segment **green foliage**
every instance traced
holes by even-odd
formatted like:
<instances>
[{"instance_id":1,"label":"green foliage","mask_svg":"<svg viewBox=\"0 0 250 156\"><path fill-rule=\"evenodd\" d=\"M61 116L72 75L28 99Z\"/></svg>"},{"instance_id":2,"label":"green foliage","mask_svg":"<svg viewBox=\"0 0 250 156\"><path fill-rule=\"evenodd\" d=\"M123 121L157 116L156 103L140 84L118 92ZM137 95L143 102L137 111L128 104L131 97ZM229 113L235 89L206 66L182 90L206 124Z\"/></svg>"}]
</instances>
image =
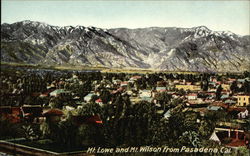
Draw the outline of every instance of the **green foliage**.
<instances>
[{"instance_id":1,"label":"green foliage","mask_svg":"<svg viewBox=\"0 0 250 156\"><path fill-rule=\"evenodd\" d=\"M220 100L221 95L221 91L224 89L220 86L222 85L219 85L216 90L216 100Z\"/></svg>"},{"instance_id":2,"label":"green foliage","mask_svg":"<svg viewBox=\"0 0 250 156\"><path fill-rule=\"evenodd\" d=\"M215 125L214 125L212 120L202 120L198 129L198 131L200 135L203 139L208 139L211 135L215 127Z\"/></svg>"},{"instance_id":3,"label":"green foliage","mask_svg":"<svg viewBox=\"0 0 250 156\"><path fill-rule=\"evenodd\" d=\"M100 99L102 99L102 102L106 104L108 102L111 100L111 95L109 91L107 90L102 90L101 94L100 95Z\"/></svg>"},{"instance_id":4,"label":"green foliage","mask_svg":"<svg viewBox=\"0 0 250 156\"><path fill-rule=\"evenodd\" d=\"M90 146L137 146L150 145L159 146L163 145L175 147L178 146L199 147L202 139L203 146L211 144L204 142L211 135L217 123L221 121L226 121L230 119L225 111L209 111L203 118L197 113L186 108L182 99L175 99L166 93L160 93L155 99L160 103L161 108L157 107L152 103L144 101L137 103L131 103L130 96L124 93L110 94L113 86L116 89L115 85L105 89L105 84L109 84L114 79L119 79L126 82L132 75L121 73L80 73L73 73L79 77L70 80L72 73L68 72L59 76L53 73L46 74L42 79L40 74L23 77L20 75L29 75L24 72L20 73L5 70L6 77L10 77L3 86L4 90L2 93L9 89L7 93L11 93L19 84L19 77L24 84L23 100L13 98L9 101L21 101L28 104L41 104L49 102L53 108L62 108L67 105L77 108L74 100L83 101L83 97L89 93L95 86L95 84L101 84L97 91L100 91L100 96L93 96L89 104L83 104L81 109L74 115L87 116L99 115L104 123L99 126L88 124L79 125L75 123L70 113L65 120L56 123L50 122L45 122L40 125L40 130L44 139L48 139L48 144L52 143L65 148L80 147L80 149ZM207 91L207 80L214 74L184 74L178 73L172 74L161 73L157 74L151 74L143 75L141 80L135 82L136 88L153 88L157 85L162 86L167 86L167 83L158 83L156 82L165 79L185 79L189 81L196 82L203 80L203 86ZM58 86L70 91L75 96L81 97L78 99L73 99L73 96L62 96L44 99L34 98L31 93L46 91L46 85L55 82L56 85L61 80L69 83L66 85ZM0 121L0 127L1 137L4 136L8 137L19 136L20 131L18 126L5 121ZM27 138L34 140L36 135L32 134L32 128L28 128L27 132L21 129L23 137L26 133ZM95 103L97 98L101 98L104 104L102 107ZM171 113L170 118L165 119L163 115L168 109ZM245 128L249 131L249 124L248 119ZM246 82L241 89L245 90L248 84ZM158 114L156 110L164 110L164 113ZM185 94L183 90L179 90L179 94ZM219 79L223 80L224 76L218 76ZM219 95L220 88L217 88L217 94ZM213 144L210 146L219 146ZM40 144L46 144L46 140L45 142Z\"/></svg>"},{"instance_id":5,"label":"green foliage","mask_svg":"<svg viewBox=\"0 0 250 156\"><path fill-rule=\"evenodd\" d=\"M58 122L60 123L48 122L48 121L42 124L41 124L40 128L42 132L43 136L43 138L46 138L52 140L52 142L65 148L68 149L75 147L82 147L80 146L87 147L97 145L103 145L103 134L102 130L98 127L94 125L83 124L79 126L74 123L73 119L71 114L69 114L66 119L66 120Z\"/></svg>"},{"instance_id":6,"label":"green foliage","mask_svg":"<svg viewBox=\"0 0 250 156\"><path fill-rule=\"evenodd\" d=\"M35 140L39 139L39 138L41 135L41 133L39 129L39 125L32 124L34 125L28 124L30 125L23 125L22 128L24 130L25 138L32 141Z\"/></svg>"},{"instance_id":7,"label":"green foliage","mask_svg":"<svg viewBox=\"0 0 250 156\"><path fill-rule=\"evenodd\" d=\"M55 98L51 98L49 102L49 105L51 108L55 108L62 109L63 105L62 101L61 101L60 97L53 97Z\"/></svg>"},{"instance_id":8,"label":"green foliage","mask_svg":"<svg viewBox=\"0 0 250 156\"><path fill-rule=\"evenodd\" d=\"M230 89L233 93L237 93L239 89L237 85L237 82L235 81L231 84Z\"/></svg>"},{"instance_id":9,"label":"green foliage","mask_svg":"<svg viewBox=\"0 0 250 156\"><path fill-rule=\"evenodd\" d=\"M239 148L232 151L234 152L230 155L235 156L245 156L250 155L250 150L248 149L246 148L248 147L239 147Z\"/></svg>"},{"instance_id":10,"label":"green foliage","mask_svg":"<svg viewBox=\"0 0 250 156\"><path fill-rule=\"evenodd\" d=\"M165 109L167 105L170 101L172 97L170 97L172 96L168 94L165 92L161 92L163 93L159 93L156 97L155 99L156 99L164 110L165 110Z\"/></svg>"},{"instance_id":11,"label":"green foliage","mask_svg":"<svg viewBox=\"0 0 250 156\"><path fill-rule=\"evenodd\" d=\"M188 131L184 132L179 138L179 141L182 146L193 147L201 147L201 143L199 135L198 136L197 132L193 131Z\"/></svg>"},{"instance_id":12,"label":"green foliage","mask_svg":"<svg viewBox=\"0 0 250 156\"><path fill-rule=\"evenodd\" d=\"M82 108L78 110L78 115L83 116L88 116L97 115L102 113L102 111L101 107L97 104L93 102L91 103L84 104Z\"/></svg>"}]
</instances>

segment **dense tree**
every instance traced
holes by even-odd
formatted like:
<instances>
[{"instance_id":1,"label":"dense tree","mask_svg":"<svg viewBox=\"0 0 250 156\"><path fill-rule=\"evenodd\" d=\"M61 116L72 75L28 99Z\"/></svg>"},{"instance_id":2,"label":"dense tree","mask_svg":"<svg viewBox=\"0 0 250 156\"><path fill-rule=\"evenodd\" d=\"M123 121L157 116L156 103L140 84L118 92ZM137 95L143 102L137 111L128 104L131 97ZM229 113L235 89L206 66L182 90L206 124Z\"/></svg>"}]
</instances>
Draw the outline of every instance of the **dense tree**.
<instances>
[{"instance_id":1,"label":"dense tree","mask_svg":"<svg viewBox=\"0 0 250 156\"><path fill-rule=\"evenodd\" d=\"M239 89L237 85L237 82L235 81L234 80L230 86L230 90L234 93L237 93Z\"/></svg>"},{"instance_id":2,"label":"dense tree","mask_svg":"<svg viewBox=\"0 0 250 156\"><path fill-rule=\"evenodd\" d=\"M220 86L222 85L219 85L216 90L216 100L220 100L221 96L221 91L224 89Z\"/></svg>"},{"instance_id":3,"label":"dense tree","mask_svg":"<svg viewBox=\"0 0 250 156\"><path fill-rule=\"evenodd\" d=\"M102 102L105 104L107 104L111 99L111 94L108 90L104 89L101 91L100 98L101 100L102 98Z\"/></svg>"},{"instance_id":4,"label":"dense tree","mask_svg":"<svg viewBox=\"0 0 250 156\"><path fill-rule=\"evenodd\" d=\"M78 109L78 115L83 116L89 116L98 115L102 114L102 108L97 104L93 102L85 104L84 104L81 109Z\"/></svg>"},{"instance_id":5,"label":"dense tree","mask_svg":"<svg viewBox=\"0 0 250 156\"><path fill-rule=\"evenodd\" d=\"M250 82L247 80L246 79L241 88L242 89L240 90L246 94L250 94Z\"/></svg>"},{"instance_id":6,"label":"dense tree","mask_svg":"<svg viewBox=\"0 0 250 156\"><path fill-rule=\"evenodd\" d=\"M174 98L165 92L158 94L155 98L161 106L161 108L152 103L145 101L141 101L137 103L131 103L130 96L124 92L119 92L111 95L110 90L117 89L120 85L112 84L112 80L128 81L133 75L140 75L142 78L130 83L128 88L137 94L139 89L151 89L157 86L167 86L167 81L179 79L194 82L202 81L201 86L204 91L208 91L208 81L210 77L215 77L219 80L224 81L228 78L245 78L248 74L243 75L229 74L226 76L220 76L213 73L191 74L164 73L142 74L109 73L91 72L88 73L67 71L60 72L56 71L37 72L31 72L25 71L20 74L12 72L8 72L3 74L3 90L1 90L1 101L8 105L37 104L46 105L49 103L52 108L63 108L63 106L72 106L76 108L76 101L79 105L83 100L83 97L93 90L100 92L100 96L95 94L91 99L89 103L84 103L81 108L77 109L74 115L89 117L95 115L101 116L103 123L100 127L93 124L76 124L73 119L71 113L62 121L54 123L47 121L41 124L41 130L43 138L51 140L62 147L69 148L78 146L82 148L92 146L105 146L109 147L122 146L141 146L148 145L161 146L163 145L175 147L177 146L200 147L201 139L204 141L211 135L217 123L221 121L229 121L226 111L209 111L202 117L197 113L186 108L182 99ZM57 88L63 88L72 92L69 96L65 95L57 97L50 97L42 98L32 95L47 92ZM16 125L0 121L1 127L0 133L10 137L19 136L15 130ZM249 94L249 82L245 81L240 89L237 85L236 81L231 84L231 90L235 93L241 91ZM220 100L222 88L218 86L216 92L216 99ZM28 137L35 138L30 127L27 131ZM95 101L102 98L103 106L96 104ZM168 110L170 113L170 118L165 118L164 115ZM249 121L246 120L245 130L249 130ZM187 91L181 90L177 92L181 95L185 95ZM52 89L47 91L46 87ZM72 73L77 76L72 77ZM198 96L204 98L207 96Z\"/></svg>"}]
</instances>

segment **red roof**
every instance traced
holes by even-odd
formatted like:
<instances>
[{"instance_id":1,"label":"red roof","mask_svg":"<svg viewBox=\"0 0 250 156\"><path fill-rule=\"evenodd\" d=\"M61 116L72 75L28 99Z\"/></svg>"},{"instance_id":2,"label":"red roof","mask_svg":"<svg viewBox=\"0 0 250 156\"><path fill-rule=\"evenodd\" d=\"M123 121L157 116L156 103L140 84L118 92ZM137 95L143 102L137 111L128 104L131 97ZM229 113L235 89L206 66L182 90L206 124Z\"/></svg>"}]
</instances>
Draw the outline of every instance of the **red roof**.
<instances>
[{"instance_id":1,"label":"red roof","mask_svg":"<svg viewBox=\"0 0 250 156\"><path fill-rule=\"evenodd\" d=\"M102 98L101 100L100 98L95 101L97 103L98 103L102 102Z\"/></svg>"},{"instance_id":2,"label":"red roof","mask_svg":"<svg viewBox=\"0 0 250 156\"><path fill-rule=\"evenodd\" d=\"M234 147L238 147L245 146L246 145L244 140L235 139L233 140L228 144L227 145L227 146Z\"/></svg>"},{"instance_id":3,"label":"red roof","mask_svg":"<svg viewBox=\"0 0 250 156\"><path fill-rule=\"evenodd\" d=\"M121 87L116 90L114 90L110 93L112 94L116 94L118 92L122 92L124 89Z\"/></svg>"},{"instance_id":4,"label":"red roof","mask_svg":"<svg viewBox=\"0 0 250 156\"><path fill-rule=\"evenodd\" d=\"M221 81L217 81L216 84L220 84L219 85L223 83Z\"/></svg>"},{"instance_id":5,"label":"red roof","mask_svg":"<svg viewBox=\"0 0 250 156\"><path fill-rule=\"evenodd\" d=\"M96 115L91 117L90 117L86 119L86 122L91 123L103 124L102 123L102 121L98 115Z\"/></svg>"},{"instance_id":6,"label":"red roof","mask_svg":"<svg viewBox=\"0 0 250 156\"><path fill-rule=\"evenodd\" d=\"M130 78L134 79L140 79L142 77L140 76L134 76Z\"/></svg>"},{"instance_id":7,"label":"red roof","mask_svg":"<svg viewBox=\"0 0 250 156\"><path fill-rule=\"evenodd\" d=\"M88 117L84 116L74 116L73 118L76 123L80 125L85 123L90 124L102 124L103 123L99 116L100 115L95 115L93 116Z\"/></svg>"},{"instance_id":8,"label":"red roof","mask_svg":"<svg viewBox=\"0 0 250 156\"><path fill-rule=\"evenodd\" d=\"M128 81L123 81L125 82L121 82L121 84L128 84Z\"/></svg>"},{"instance_id":9,"label":"red roof","mask_svg":"<svg viewBox=\"0 0 250 156\"><path fill-rule=\"evenodd\" d=\"M208 92L205 94L210 95L215 95L217 93L213 92Z\"/></svg>"},{"instance_id":10,"label":"red roof","mask_svg":"<svg viewBox=\"0 0 250 156\"><path fill-rule=\"evenodd\" d=\"M50 96L48 95L56 89L50 89L48 90L47 91L42 93L42 94L39 95L41 96Z\"/></svg>"},{"instance_id":11,"label":"red roof","mask_svg":"<svg viewBox=\"0 0 250 156\"><path fill-rule=\"evenodd\" d=\"M229 106L228 111L236 111L243 112L247 110L246 108L242 107L230 107Z\"/></svg>"},{"instance_id":12,"label":"red roof","mask_svg":"<svg viewBox=\"0 0 250 156\"><path fill-rule=\"evenodd\" d=\"M13 123L21 122L20 121L20 107L12 107L8 106L6 107L2 106L4 107L0 107L0 114L6 119Z\"/></svg>"},{"instance_id":13,"label":"red roof","mask_svg":"<svg viewBox=\"0 0 250 156\"><path fill-rule=\"evenodd\" d=\"M195 93L191 93L186 96L197 96L197 94Z\"/></svg>"},{"instance_id":14,"label":"red roof","mask_svg":"<svg viewBox=\"0 0 250 156\"><path fill-rule=\"evenodd\" d=\"M236 81L236 79L230 78L227 80L232 81Z\"/></svg>"},{"instance_id":15,"label":"red roof","mask_svg":"<svg viewBox=\"0 0 250 156\"><path fill-rule=\"evenodd\" d=\"M48 110L44 112L43 113L44 116L60 116L64 114L60 109L52 109Z\"/></svg>"},{"instance_id":16,"label":"red roof","mask_svg":"<svg viewBox=\"0 0 250 156\"><path fill-rule=\"evenodd\" d=\"M215 106L220 106L224 108L228 108L228 105L222 102L221 102L215 101L217 102L214 102L210 105Z\"/></svg>"}]
</instances>

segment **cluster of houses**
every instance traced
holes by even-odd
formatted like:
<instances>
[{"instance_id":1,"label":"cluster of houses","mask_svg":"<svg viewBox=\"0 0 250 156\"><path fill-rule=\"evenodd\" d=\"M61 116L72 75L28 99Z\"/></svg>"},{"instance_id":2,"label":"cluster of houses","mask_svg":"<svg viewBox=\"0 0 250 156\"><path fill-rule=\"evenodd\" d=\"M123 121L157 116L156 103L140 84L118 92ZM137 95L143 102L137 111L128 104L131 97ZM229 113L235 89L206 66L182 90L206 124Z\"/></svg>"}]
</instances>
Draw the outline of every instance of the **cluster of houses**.
<instances>
[{"instance_id":1,"label":"cluster of houses","mask_svg":"<svg viewBox=\"0 0 250 156\"><path fill-rule=\"evenodd\" d=\"M180 79L170 80L164 79L155 83L155 88L139 89L138 85L136 82L143 78L141 75L132 75L126 82L118 79L114 79L111 81L104 79L99 82L93 82L94 89L85 96L82 101L78 102L79 104L76 108L71 106L65 106L63 110L72 111L81 108L82 104L87 103L92 99L93 95L100 96L100 86L109 89L111 95L120 94L128 94L133 105L140 101L147 101L153 103L157 106L159 106L159 102L156 97L162 93L166 93L172 96L172 98L180 98L185 102L186 110L192 110L198 112L203 116L210 111L218 112L223 111L229 114L233 118L230 121L218 124L210 138L210 139L221 143L226 139L231 141L226 144L231 147L249 146L249 142L250 136L248 131L242 126L249 117L250 95L245 93L233 93L230 88L233 82L237 81L237 86L241 87L245 81L249 81L249 79L235 79L227 78L222 81L218 81L215 77L211 77L208 83L208 88L205 92L201 86L201 82L188 82L185 80L178 80ZM0 106L0 113L14 122L19 122L21 118L26 118L33 122L42 122L45 120L60 120L64 114L64 111L59 109L52 109L49 107L33 106L25 106L20 107ZM65 96L72 93L65 86L66 82L83 84L82 83L75 74L71 79L58 81L57 83L48 84L47 91L38 95L42 97L52 97ZM98 124L102 123L101 119L97 116L90 117L84 117L84 122L86 121ZM222 87L219 100L216 97L216 93L218 86ZM98 98L94 101L101 106L103 105L102 98ZM169 119L170 116L170 110L162 116ZM74 99L79 100L79 95L74 97ZM78 117L76 117L76 122L81 122ZM111 101L107 103L111 104Z\"/></svg>"}]
</instances>

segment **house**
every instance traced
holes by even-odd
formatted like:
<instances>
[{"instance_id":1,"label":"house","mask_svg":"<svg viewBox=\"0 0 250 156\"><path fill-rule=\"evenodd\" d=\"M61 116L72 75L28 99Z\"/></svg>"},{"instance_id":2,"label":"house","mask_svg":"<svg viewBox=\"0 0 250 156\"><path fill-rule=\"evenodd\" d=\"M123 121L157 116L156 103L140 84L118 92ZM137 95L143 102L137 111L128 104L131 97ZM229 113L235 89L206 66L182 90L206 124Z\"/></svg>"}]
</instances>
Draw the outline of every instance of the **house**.
<instances>
[{"instance_id":1,"label":"house","mask_svg":"<svg viewBox=\"0 0 250 156\"><path fill-rule=\"evenodd\" d=\"M127 87L128 83L128 81L124 81L120 83L120 86L123 87Z\"/></svg>"},{"instance_id":2,"label":"house","mask_svg":"<svg viewBox=\"0 0 250 156\"><path fill-rule=\"evenodd\" d=\"M239 119L244 119L248 117L249 115L249 111L247 109L243 109L245 110L240 111L237 115Z\"/></svg>"},{"instance_id":3,"label":"house","mask_svg":"<svg viewBox=\"0 0 250 156\"><path fill-rule=\"evenodd\" d=\"M149 97L141 97L141 100L149 102L152 102L153 98Z\"/></svg>"},{"instance_id":4,"label":"house","mask_svg":"<svg viewBox=\"0 0 250 156\"><path fill-rule=\"evenodd\" d=\"M192 85L192 82L187 82L184 84L188 85Z\"/></svg>"},{"instance_id":5,"label":"house","mask_svg":"<svg viewBox=\"0 0 250 156\"><path fill-rule=\"evenodd\" d=\"M45 92L41 93L39 97L44 98L42 97L47 97L51 94L50 93L54 91L56 89L49 89Z\"/></svg>"},{"instance_id":6,"label":"house","mask_svg":"<svg viewBox=\"0 0 250 156\"><path fill-rule=\"evenodd\" d=\"M210 81L213 82L217 82L217 78L215 77L210 77Z\"/></svg>"},{"instance_id":7,"label":"house","mask_svg":"<svg viewBox=\"0 0 250 156\"><path fill-rule=\"evenodd\" d=\"M218 106L223 108L224 109L228 109L229 107L229 105L224 103L224 102L219 101L216 101L212 102L211 106Z\"/></svg>"},{"instance_id":8,"label":"house","mask_svg":"<svg viewBox=\"0 0 250 156\"><path fill-rule=\"evenodd\" d=\"M240 94L235 96L234 96L237 100L236 106L240 106L244 107L250 105L250 95Z\"/></svg>"},{"instance_id":9,"label":"house","mask_svg":"<svg viewBox=\"0 0 250 156\"><path fill-rule=\"evenodd\" d=\"M225 90L229 91L230 89L230 85L228 84L223 83L221 86L223 89L224 90Z\"/></svg>"},{"instance_id":10,"label":"house","mask_svg":"<svg viewBox=\"0 0 250 156\"><path fill-rule=\"evenodd\" d=\"M100 98L96 100L95 103L99 104L101 107L103 105L102 98L101 100Z\"/></svg>"},{"instance_id":11,"label":"house","mask_svg":"<svg viewBox=\"0 0 250 156\"><path fill-rule=\"evenodd\" d=\"M214 131L210 137L209 140L212 140L219 143L220 144L226 144L226 146L235 148L239 147L246 146L246 136L244 130L239 129L235 128L227 127L229 128L224 128L216 127Z\"/></svg>"},{"instance_id":12,"label":"house","mask_svg":"<svg viewBox=\"0 0 250 156\"><path fill-rule=\"evenodd\" d=\"M243 147L247 145L246 144L244 140L234 139L229 143L225 145L228 147L235 148Z\"/></svg>"},{"instance_id":13,"label":"house","mask_svg":"<svg viewBox=\"0 0 250 156\"><path fill-rule=\"evenodd\" d=\"M208 102L204 101L203 101L200 99L196 100L188 100L190 101L186 102L186 106L190 107L197 108L207 107L208 106Z\"/></svg>"},{"instance_id":14,"label":"house","mask_svg":"<svg viewBox=\"0 0 250 156\"><path fill-rule=\"evenodd\" d=\"M70 93L70 92L63 89L58 89L54 90L54 91L50 93L50 96L58 97L60 95L64 96L65 95Z\"/></svg>"},{"instance_id":15,"label":"house","mask_svg":"<svg viewBox=\"0 0 250 156\"><path fill-rule=\"evenodd\" d=\"M179 80L175 80L174 79L173 84L179 84L181 82Z\"/></svg>"},{"instance_id":16,"label":"house","mask_svg":"<svg viewBox=\"0 0 250 156\"><path fill-rule=\"evenodd\" d=\"M245 112L246 108L242 107L229 107L227 110L229 115L232 116L233 119L235 119L239 118L239 115L238 114L242 112Z\"/></svg>"},{"instance_id":17,"label":"house","mask_svg":"<svg viewBox=\"0 0 250 156\"><path fill-rule=\"evenodd\" d=\"M152 91L150 90L142 90L140 91L140 95L141 99L143 97L151 97L152 95Z\"/></svg>"},{"instance_id":18,"label":"house","mask_svg":"<svg viewBox=\"0 0 250 156\"><path fill-rule=\"evenodd\" d=\"M197 98L197 93L191 93L187 95L187 99L190 100L196 100Z\"/></svg>"},{"instance_id":19,"label":"house","mask_svg":"<svg viewBox=\"0 0 250 156\"><path fill-rule=\"evenodd\" d=\"M46 116L46 121L55 122L59 122L60 121L62 116L64 115L63 111L62 111L59 109L48 109L50 110L45 110L42 114L45 118Z\"/></svg>"},{"instance_id":20,"label":"house","mask_svg":"<svg viewBox=\"0 0 250 156\"><path fill-rule=\"evenodd\" d=\"M84 101L89 102L94 94L92 93L90 93L84 97Z\"/></svg>"},{"instance_id":21,"label":"house","mask_svg":"<svg viewBox=\"0 0 250 156\"><path fill-rule=\"evenodd\" d=\"M186 91L188 90L193 91L200 91L201 89L202 88L198 85L175 85L175 88L180 89L182 89Z\"/></svg>"},{"instance_id":22,"label":"house","mask_svg":"<svg viewBox=\"0 0 250 156\"><path fill-rule=\"evenodd\" d=\"M223 102L228 105L232 105L236 104L236 101L232 99L228 99Z\"/></svg>"},{"instance_id":23,"label":"house","mask_svg":"<svg viewBox=\"0 0 250 156\"><path fill-rule=\"evenodd\" d=\"M229 94L223 94L222 96L221 94L221 98L220 96L221 100L223 100L229 98Z\"/></svg>"},{"instance_id":24,"label":"house","mask_svg":"<svg viewBox=\"0 0 250 156\"><path fill-rule=\"evenodd\" d=\"M141 76L136 75L136 76L131 77L130 80L131 81L135 81L141 79Z\"/></svg>"},{"instance_id":25,"label":"house","mask_svg":"<svg viewBox=\"0 0 250 156\"><path fill-rule=\"evenodd\" d=\"M216 93L214 92L208 92L205 94L209 97L206 98L210 99L214 99L216 97Z\"/></svg>"},{"instance_id":26,"label":"house","mask_svg":"<svg viewBox=\"0 0 250 156\"><path fill-rule=\"evenodd\" d=\"M245 81L245 79L237 79L237 82L242 83L246 82Z\"/></svg>"},{"instance_id":27,"label":"house","mask_svg":"<svg viewBox=\"0 0 250 156\"><path fill-rule=\"evenodd\" d=\"M165 92L166 91L166 87L156 87L156 91L159 92Z\"/></svg>"},{"instance_id":28,"label":"house","mask_svg":"<svg viewBox=\"0 0 250 156\"><path fill-rule=\"evenodd\" d=\"M20 106L21 113L24 119L29 122L34 122L38 123L36 122L40 123L42 121L39 121L39 120L42 115L43 107L42 109L41 105L25 105L21 107Z\"/></svg>"},{"instance_id":29,"label":"house","mask_svg":"<svg viewBox=\"0 0 250 156\"><path fill-rule=\"evenodd\" d=\"M165 119L169 119L171 116L171 110L169 109L164 115L164 117Z\"/></svg>"},{"instance_id":30,"label":"house","mask_svg":"<svg viewBox=\"0 0 250 156\"><path fill-rule=\"evenodd\" d=\"M210 111L216 111L223 110L223 107L219 106L209 106L206 108Z\"/></svg>"},{"instance_id":31,"label":"house","mask_svg":"<svg viewBox=\"0 0 250 156\"><path fill-rule=\"evenodd\" d=\"M228 82L231 83L237 80L233 78L228 78Z\"/></svg>"},{"instance_id":32,"label":"house","mask_svg":"<svg viewBox=\"0 0 250 156\"><path fill-rule=\"evenodd\" d=\"M218 135L217 135L215 131L214 131L210 137L209 140L211 140L217 142L219 144L221 144L221 140Z\"/></svg>"},{"instance_id":33,"label":"house","mask_svg":"<svg viewBox=\"0 0 250 156\"><path fill-rule=\"evenodd\" d=\"M20 122L21 113L20 108L20 107L3 106L0 106L0 117L3 117L1 118L6 119L13 123L17 123Z\"/></svg>"}]
</instances>

